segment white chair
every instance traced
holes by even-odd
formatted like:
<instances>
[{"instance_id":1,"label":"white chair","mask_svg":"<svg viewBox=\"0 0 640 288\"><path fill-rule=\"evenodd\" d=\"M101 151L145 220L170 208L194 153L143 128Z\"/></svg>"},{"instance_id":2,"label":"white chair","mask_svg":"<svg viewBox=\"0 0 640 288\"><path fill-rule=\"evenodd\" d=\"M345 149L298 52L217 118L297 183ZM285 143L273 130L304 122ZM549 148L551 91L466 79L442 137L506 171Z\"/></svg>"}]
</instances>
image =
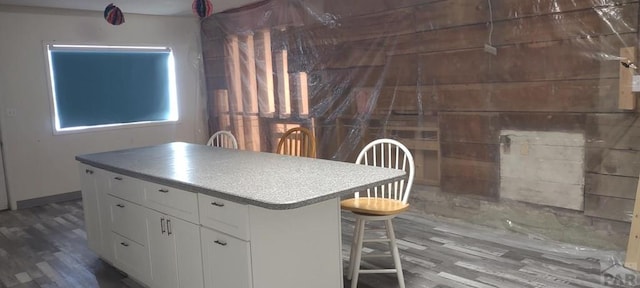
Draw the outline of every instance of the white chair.
<instances>
[{"instance_id":1,"label":"white chair","mask_svg":"<svg viewBox=\"0 0 640 288\"><path fill-rule=\"evenodd\" d=\"M353 212L356 220L353 239L351 248L347 278L352 280L351 287L356 288L359 274L382 273L396 273L400 287L405 287L401 263L392 223L392 219L409 208L408 199L414 178L415 168L413 157L407 147L394 139L377 139L365 146L357 157L356 164L360 164L406 170L408 177L402 180L376 187L360 192L356 192L353 198L341 201L341 209ZM392 257L395 267L391 269L373 269L365 270L360 268L362 258L373 257L381 257ZM384 221L386 238L380 238L364 239L366 221ZM363 242L388 242L391 252L390 254L362 255Z\"/></svg>"},{"instance_id":2,"label":"white chair","mask_svg":"<svg viewBox=\"0 0 640 288\"><path fill-rule=\"evenodd\" d=\"M206 145L211 146L217 147L226 148L238 149L238 144L236 139L233 134L229 131L219 131L215 133L209 138L209 139Z\"/></svg>"}]
</instances>

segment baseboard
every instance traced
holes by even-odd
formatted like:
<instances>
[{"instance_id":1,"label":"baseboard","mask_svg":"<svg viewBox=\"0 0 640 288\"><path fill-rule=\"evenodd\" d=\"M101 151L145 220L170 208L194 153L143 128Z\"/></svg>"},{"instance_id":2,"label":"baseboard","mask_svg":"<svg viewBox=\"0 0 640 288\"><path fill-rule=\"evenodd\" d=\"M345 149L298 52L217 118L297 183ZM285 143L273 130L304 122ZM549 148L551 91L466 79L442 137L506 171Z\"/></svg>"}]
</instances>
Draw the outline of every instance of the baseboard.
<instances>
[{"instance_id":1,"label":"baseboard","mask_svg":"<svg viewBox=\"0 0 640 288\"><path fill-rule=\"evenodd\" d=\"M81 199L82 197L81 191L76 191L72 192L42 197L24 200L21 200L16 202L17 209L23 209L28 208L45 205L51 203L61 202L73 200Z\"/></svg>"}]
</instances>

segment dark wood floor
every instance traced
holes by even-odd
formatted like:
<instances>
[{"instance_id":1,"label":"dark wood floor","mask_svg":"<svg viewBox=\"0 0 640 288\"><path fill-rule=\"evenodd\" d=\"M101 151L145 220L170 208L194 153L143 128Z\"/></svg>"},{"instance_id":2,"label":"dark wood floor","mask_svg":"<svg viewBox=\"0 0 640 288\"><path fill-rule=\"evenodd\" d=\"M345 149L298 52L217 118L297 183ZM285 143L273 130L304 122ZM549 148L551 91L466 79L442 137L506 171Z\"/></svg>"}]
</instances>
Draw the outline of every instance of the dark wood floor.
<instances>
[{"instance_id":1,"label":"dark wood floor","mask_svg":"<svg viewBox=\"0 0 640 288\"><path fill-rule=\"evenodd\" d=\"M430 218L407 213L394 221L399 240L407 288L428 287L593 287L640 287L640 277L621 267L619 263L623 256L619 253L601 251L535 239L500 231ZM101 261L86 246L81 201L71 201L16 211L0 212L0 287L129 287L128 282L117 270ZM394 274L384 275L361 275L359 288L385 288L398 287ZM343 218L343 229L344 255L347 256L354 222L346 213ZM384 267L388 261L381 259L365 263L363 267ZM385 248L381 246L369 245L373 248ZM345 279L345 287L350 284ZM372 251L365 248L365 253Z\"/></svg>"}]
</instances>

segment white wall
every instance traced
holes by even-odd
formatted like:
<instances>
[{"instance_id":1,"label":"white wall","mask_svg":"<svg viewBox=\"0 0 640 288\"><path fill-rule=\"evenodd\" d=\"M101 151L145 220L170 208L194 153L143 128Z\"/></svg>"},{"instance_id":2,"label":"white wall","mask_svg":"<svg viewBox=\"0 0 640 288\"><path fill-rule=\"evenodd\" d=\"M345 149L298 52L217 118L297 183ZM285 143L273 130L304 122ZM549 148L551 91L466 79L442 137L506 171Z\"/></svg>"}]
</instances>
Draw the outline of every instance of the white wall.
<instances>
[{"instance_id":1,"label":"white wall","mask_svg":"<svg viewBox=\"0 0 640 288\"><path fill-rule=\"evenodd\" d=\"M195 17L171 17L125 14L126 23L120 26L112 26L103 19L102 13L67 10L53 10L0 6L0 130L3 136L7 179L11 207L15 209L17 201L80 190L80 184L75 155L178 141L204 143L207 138L205 115L205 98L201 94L202 81L200 61L199 23ZM115 44L128 45L168 45L174 49L175 56L180 115L180 121L176 124L162 125L60 135L53 135L52 120L43 43L52 41L59 43Z\"/></svg>"}]
</instances>

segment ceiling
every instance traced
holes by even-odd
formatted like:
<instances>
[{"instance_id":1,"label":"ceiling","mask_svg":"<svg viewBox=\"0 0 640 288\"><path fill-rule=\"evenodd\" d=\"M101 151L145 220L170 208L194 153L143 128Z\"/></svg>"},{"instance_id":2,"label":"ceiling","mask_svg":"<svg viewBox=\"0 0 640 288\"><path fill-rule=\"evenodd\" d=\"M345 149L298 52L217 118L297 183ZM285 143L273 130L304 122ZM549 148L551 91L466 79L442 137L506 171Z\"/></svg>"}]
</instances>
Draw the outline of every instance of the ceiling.
<instances>
[{"instance_id":1,"label":"ceiling","mask_svg":"<svg viewBox=\"0 0 640 288\"><path fill-rule=\"evenodd\" d=\"M180 16L193 15L191 10L192 0L97 0L0 0L0 4L11 5L37 7L71 9L97 11L103 11L108 4L113 3L121 9L125 14L129 13L155 15L163 15ZM213 4L214 13L243 6L258 1L256 0L211 0Z\"/></svg>"}]
</instances>

